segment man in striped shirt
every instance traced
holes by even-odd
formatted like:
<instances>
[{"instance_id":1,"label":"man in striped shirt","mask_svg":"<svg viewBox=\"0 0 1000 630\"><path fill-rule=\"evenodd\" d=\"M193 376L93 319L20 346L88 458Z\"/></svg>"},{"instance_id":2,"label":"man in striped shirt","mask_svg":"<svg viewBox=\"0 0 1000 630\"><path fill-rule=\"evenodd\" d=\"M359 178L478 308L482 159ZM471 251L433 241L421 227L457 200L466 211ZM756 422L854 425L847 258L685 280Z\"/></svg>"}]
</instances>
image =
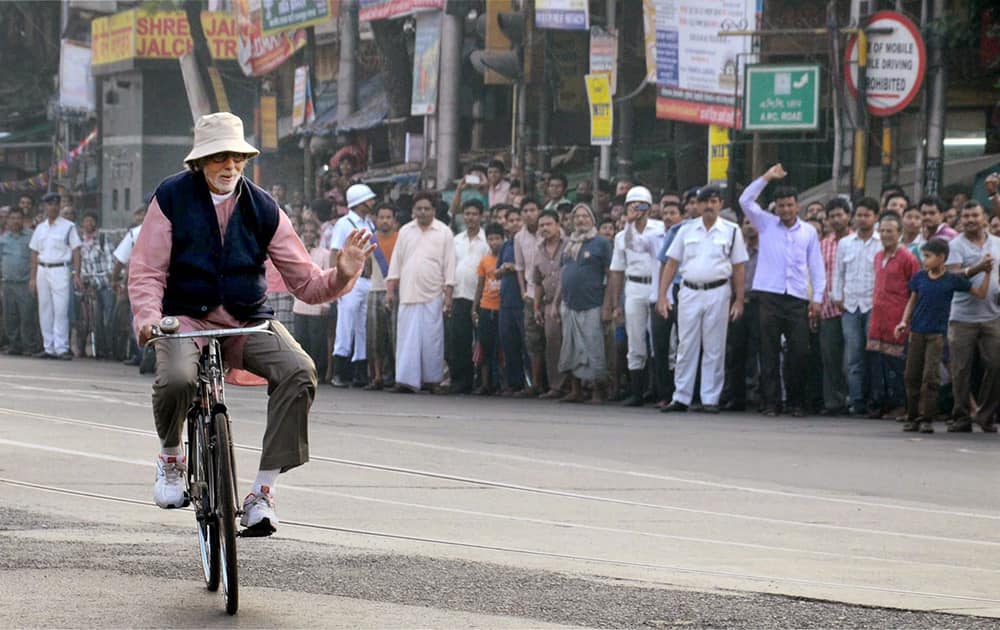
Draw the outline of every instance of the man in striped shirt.
<instances>
[{"instance_id":1,"label":"man in striped shirt","mask_svg":"<svg viewBox=\"0 0 1000 630\"><path fill-rule=\"evenodd\" d=\"M823 376L824 414L829 415L837 415L845 410L847 397L847 387L844 370L844 339L841 320L842 312L834 303L831 295L837 250L839 241L852 233L849 227L851 207L848 201L841 197L835 197L826 204L826 211L831 233L820 241L820 245L827 281L822 307L819 329Z\"/></svg>"}]
</instances>

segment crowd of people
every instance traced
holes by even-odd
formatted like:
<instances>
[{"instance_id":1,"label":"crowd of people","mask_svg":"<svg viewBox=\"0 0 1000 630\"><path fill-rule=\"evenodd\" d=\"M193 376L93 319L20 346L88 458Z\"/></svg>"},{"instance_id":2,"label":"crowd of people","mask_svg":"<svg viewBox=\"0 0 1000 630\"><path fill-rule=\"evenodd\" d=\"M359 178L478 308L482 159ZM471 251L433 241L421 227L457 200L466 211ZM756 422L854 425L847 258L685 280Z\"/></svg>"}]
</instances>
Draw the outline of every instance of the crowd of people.
<instances>
[{"instance_id":1,"label":"crowd of people","mask_svg":"<svg viewBox=\"0 0 1000 630\"><path fill-rule=\"evenodd\" d=\"M293 297L272 265L267 266L268 303L316 364L320 380L338 388L531 397L598 404L651 405L666 413L758 410L767 415L845 415L900 419L905 430L932 432L934 420L948 420L948 431L997 431L994 416L1000 405L1000 287L994 265L1000 258L1000 198L995 175L988 180L989 208L961 193L946 202L932 196L912 202L898 186L886 186L880 199L836 197L800 208L798 191L781 183L787 172L778 164L745 187L735 207L726 207L720 188L704 186L681 192L654 190L631 179L583 181L570 192L567 177L553 171L528 190L500 159L469 167L453 191L384 198L356 178L358 156L348 152L337 161L322 193L308 205L278 184L270 190L318 266L329 269L352 230L367 229L378 246L352 290L331 304L310 305ZM0 265L4 327L0 343L8 354L68 360L77 357L114 358L139 365L144 357L131 333L127 287L129 258L146 209L136 210L133 228L113 239L92 212L77 220L74 209L50 192L36 209L34 198L25 194L14 208L1 207ZM770 204L758 202L767 188Z\"/></svg>"}]
</instances>

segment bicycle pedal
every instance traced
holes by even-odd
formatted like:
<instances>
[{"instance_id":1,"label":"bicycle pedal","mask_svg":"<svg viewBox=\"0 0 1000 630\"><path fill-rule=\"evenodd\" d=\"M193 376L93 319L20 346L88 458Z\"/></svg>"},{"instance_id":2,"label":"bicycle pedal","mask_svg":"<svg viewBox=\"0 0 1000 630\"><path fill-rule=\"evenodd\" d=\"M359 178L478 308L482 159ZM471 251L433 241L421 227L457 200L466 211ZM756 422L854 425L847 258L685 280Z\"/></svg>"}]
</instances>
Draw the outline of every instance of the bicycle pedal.
<instances>
[{"instance_id":1,"label":"bicycle pedal","mask_svg":"<svg viewBox=\"0 0 1000 630\"><path fill-rule=\"evenodd\" d=\"M263 521L256 525L242 529L236 534L240 537L245 537L249 538L258 537L266 537L270 536L276 532L276 528L270 525L269 521Z\"/></svg>"},{"instance_id":2,"label":"bicycle pedal","mask_svg":"<svg viewBox=\"0 0 1000 630\"><path fill-rule=\"evenodd\" d=\"M190 497L185 492L183 504L179 505L172 505L164 507L163 509L182 509L188 507L191 503Z\"/></svg>"}]
</instances>

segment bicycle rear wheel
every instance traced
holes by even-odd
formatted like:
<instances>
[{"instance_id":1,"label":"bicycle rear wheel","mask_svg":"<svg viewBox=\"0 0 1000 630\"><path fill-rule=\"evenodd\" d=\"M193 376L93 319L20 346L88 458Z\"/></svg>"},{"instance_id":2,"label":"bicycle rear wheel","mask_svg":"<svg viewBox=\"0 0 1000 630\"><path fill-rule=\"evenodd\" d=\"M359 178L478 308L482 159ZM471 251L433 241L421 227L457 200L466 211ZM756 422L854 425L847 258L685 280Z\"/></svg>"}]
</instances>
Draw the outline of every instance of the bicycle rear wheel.
<instances>
[{"instance_id":1,"label":"bicycle rear wheel","mask_svg":"<svg viewBox=\"0 0 1000 630\"><path fill-rule=\"evenodd\" d=\"M216 503L219 545L221 553L221 575L227 614L234 615L238 608L238 584L236 503L237 499L234 484L235 478L229 429L229 419L224 413L214 415L213 423L215 434L215 461L217 465L214 477L216 481Z\"/></svg>"},{"instance_id":2,"label":"bicycle rear wheel","mask_svg":"<svg viewBox=\"0 0 1000 630\"><path fill-rule=\"evenodd\" d=\"M204 434L200 426L200 417L196 415L187 419L188 437L188 491L196 513L200 553L206 586L209 591L217 591L220 583L220 555L218 522L213 511L215 491L215 484L210 450L205 446Z\"/></svg>"}]
</instances>

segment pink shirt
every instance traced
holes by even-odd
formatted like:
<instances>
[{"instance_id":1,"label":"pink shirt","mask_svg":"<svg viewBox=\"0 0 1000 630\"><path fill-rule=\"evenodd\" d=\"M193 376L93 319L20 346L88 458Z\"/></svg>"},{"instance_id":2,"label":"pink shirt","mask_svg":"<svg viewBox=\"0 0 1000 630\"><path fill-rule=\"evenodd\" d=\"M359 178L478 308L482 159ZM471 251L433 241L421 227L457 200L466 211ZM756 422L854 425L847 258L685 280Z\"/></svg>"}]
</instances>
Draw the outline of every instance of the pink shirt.
<instances>
[{"instance_id":1,"label":"pink shirt","mask_svg":"<svg viewBox=\"0 0 1000 630\"><path fill-rule=\"evenodd\" d=\"M151 202L130 261L129 272L129 295L137 334L145 324L156 324L162 316L162 302L167 280L172 244L172 225L163 213L155 196ZM281 276L290 293L304 302L314 304L328 302L349 291L355 283L357 276L347 279L339 277L336 268L322 270L313 262L286 215L279 211L279 222L268 248L268 257ZM220 328L239 327L245 323L237 320L220 305L201 320L180 315L180 332ZM224 234L235 207L235 197L231 197L215 205L220 234ZM227 347L227 358L242 357L242 352L230 352Z\"/></svg>"}]
</instances>

